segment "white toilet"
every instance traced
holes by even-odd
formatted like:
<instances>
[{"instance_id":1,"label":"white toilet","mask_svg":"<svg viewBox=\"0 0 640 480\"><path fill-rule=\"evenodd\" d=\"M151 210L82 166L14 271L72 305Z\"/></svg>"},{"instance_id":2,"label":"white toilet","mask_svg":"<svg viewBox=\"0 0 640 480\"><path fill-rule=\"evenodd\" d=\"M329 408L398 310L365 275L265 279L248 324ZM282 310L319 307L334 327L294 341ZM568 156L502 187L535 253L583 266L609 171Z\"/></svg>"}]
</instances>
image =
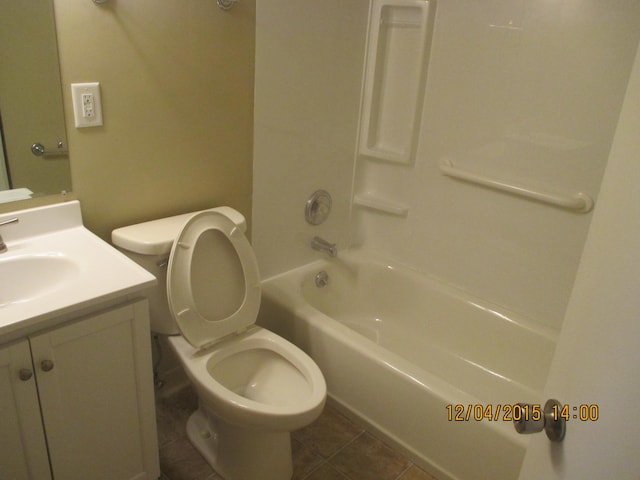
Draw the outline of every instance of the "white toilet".
<instances>
[{"instance_id":1,"label":"white toilet","mask_svg":"<svg viewBox=\"0 0 640 480\"><path fill-rule=\"evenodd\" d=\"M112 233L112 242L157 277L160 285L150 296L151 328L158 333L172 335L169 340L198 395L200 408L190 416L187 426L189 439L218 473L228 480L285 480L293 475L289 433L314 421L322 411L326 396L326 385L321 372L312 359L296 346L273 333L254 324L260 307L261 287L255 255L244 233L246 222L242 215L228 206L196 213L181 215L121 228Z\"/></svg>"}]
</instances>

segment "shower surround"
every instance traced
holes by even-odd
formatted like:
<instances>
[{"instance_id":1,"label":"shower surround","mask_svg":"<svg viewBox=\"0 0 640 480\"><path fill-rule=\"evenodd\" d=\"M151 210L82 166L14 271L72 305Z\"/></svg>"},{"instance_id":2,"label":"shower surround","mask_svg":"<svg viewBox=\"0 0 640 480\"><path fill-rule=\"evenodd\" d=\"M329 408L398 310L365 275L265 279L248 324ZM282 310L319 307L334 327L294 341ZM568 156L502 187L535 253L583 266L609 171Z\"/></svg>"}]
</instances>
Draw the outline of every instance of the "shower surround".
<instances>
[{"instance_id":1,"label":"shower surround","mask_svg":"<svg viewBox=\"0 0 640 480\"><path fill-rule=\"evenodd\" d=\"M561 328L591 216L589 209L568 209L514 194L519 187L556 198L592 198L595 204L639 37L640 5L636 2L525 2L520 0L470 1L314 1L278 0L257 6L256 93L255 99L253 241L264 279L315 261L322 255L308 247L315 235L337 243L340 252L348 248L369 251L513 313L553 340ZM333 195L333 211L327 222L316 227L304 223L304 204L308 195L321 187ZM471 176L517 187L507 192L446 176L448 166ZM401 68L412 65L414 83L407 82ZM331 373L325 373L332 395ZM348 407L361 416L357 404ZM472 341L483 342L481 334Z\"/></svg>"}]
</instances>

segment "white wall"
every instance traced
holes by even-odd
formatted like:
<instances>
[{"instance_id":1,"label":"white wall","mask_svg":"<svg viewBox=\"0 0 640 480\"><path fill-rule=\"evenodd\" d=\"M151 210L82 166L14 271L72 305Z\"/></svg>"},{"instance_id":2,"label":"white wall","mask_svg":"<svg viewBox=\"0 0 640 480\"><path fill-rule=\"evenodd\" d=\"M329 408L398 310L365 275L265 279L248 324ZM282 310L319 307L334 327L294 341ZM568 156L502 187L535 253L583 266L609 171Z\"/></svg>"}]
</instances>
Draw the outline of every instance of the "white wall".
<instances>
[{"instance_id":1,"label":"white wall","mask_svg":"<svg viewBox=\"0 0 640 480\"><path fill-rule=\"evenodd\" d=\"M256 57L252 242L258 258L263 278L311 261L320 254L310 249L309 242L314 235L319 235L343 247L348 244L349 209L366 28L368 0L271 0L267 2L256 2ZM333 197L334 208L326 224L314 227L304 221L305 202L310 194L321 188L328 190Z\"/></svg>"},{"instance_id":2,"label":"white wall","mask_svg":"<svg viewBox=\"0 0 640 480\"><path fill-rule=\"evenodd\" d=\"M352 242L379 251L484 298L514 310L555 331L560 329L592 213L576 214L442 177L437 164L446 156L462 167L489 176L563 193L586 192L596 199L640 32L640 3L621 0L574 2L475 1L463 0L436 2L435 23L417 151L413 164L401 167L358 155L355 177L351 177L356 143L361 75L364 60L368 1L279 0L257 5L254 164L253 240L264 278L317 258L307 245L312 235L319 234L343 247ZM356 194L371 191L409 206L409 214L403 219L357 206L349 219L352 178ZM311 228L303 220L305 198L317 188L327 188L334 197L334 212L328 224Z\"/></svg>"},{"instance_id":3,"label":"white wall","mask_svg":"<svg viewBox=\"0 0 640 480\"><path fill-rule=\"evenodd\" d=\"M598 421L581 421L571 418L567 423L566 436L562 444L551 445L542 433L531 439L519 479L596 479L637 480L640 469L638 450L640 443L640 412L637 407L640 390L640 378L637 373L640 362L640 323L637 316L640 311L640 255L637 250L640 243L640 193L638 189L640 182L640 135L640 53L639 49L602 185L599 204L596 208L562 330L544 398L557 398L567 405L595 404L599 406L600 415ZM577 413L570 408L571 417Z\"/></svg>"}]
</instances>

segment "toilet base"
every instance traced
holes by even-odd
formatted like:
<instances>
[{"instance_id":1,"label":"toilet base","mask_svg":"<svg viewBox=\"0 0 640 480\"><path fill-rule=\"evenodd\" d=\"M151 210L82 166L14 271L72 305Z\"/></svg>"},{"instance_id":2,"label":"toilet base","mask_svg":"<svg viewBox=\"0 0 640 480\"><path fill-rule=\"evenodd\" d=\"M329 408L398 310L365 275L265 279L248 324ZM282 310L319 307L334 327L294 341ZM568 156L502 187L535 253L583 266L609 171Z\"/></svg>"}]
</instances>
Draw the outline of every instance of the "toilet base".
<instances>
[{"instance_id":1,"label":"toilet base","mask_svg":"<svg viewBox=\"0 0 640 480\"><path fill-rule=\"evenodd\" d=\"M231 425L208 412L206 408L201 405L189 418L187 424L187 434L190 441L217 473L227 480L289 480L293 472L290 437L290 432L265 432L241 428Z\"/></svg>"}]
</instances>

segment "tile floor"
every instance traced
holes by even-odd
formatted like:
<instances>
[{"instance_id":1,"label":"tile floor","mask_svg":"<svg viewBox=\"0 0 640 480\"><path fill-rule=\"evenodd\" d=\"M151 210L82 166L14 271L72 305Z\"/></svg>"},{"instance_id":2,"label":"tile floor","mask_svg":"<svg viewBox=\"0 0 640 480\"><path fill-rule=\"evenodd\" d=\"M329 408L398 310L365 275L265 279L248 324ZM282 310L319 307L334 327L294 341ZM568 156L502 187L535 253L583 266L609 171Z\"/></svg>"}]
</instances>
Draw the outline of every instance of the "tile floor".
<instances>
[{"instance_id":1,"label":"tile floor","mask_svg":"<svg viewBox=\"0 0 640 480\"><path fill-rule=\"evenodd\" d=\"M292 434L292 447L294 466L293 480L437 480L413 464L401 455L357 426L331 406L327 406L318 420L309 426ZM167 397L158 397L156 403L162 480L216 480L221 479L190 444L185 434L185 424L190 413L197 408L197 398L191 388L187 387Z\"/></svg>"}]
</instances>

